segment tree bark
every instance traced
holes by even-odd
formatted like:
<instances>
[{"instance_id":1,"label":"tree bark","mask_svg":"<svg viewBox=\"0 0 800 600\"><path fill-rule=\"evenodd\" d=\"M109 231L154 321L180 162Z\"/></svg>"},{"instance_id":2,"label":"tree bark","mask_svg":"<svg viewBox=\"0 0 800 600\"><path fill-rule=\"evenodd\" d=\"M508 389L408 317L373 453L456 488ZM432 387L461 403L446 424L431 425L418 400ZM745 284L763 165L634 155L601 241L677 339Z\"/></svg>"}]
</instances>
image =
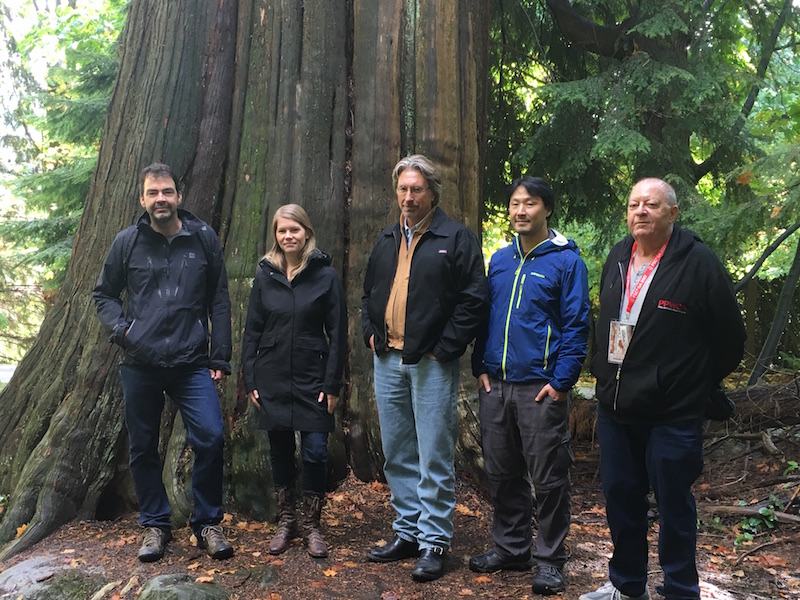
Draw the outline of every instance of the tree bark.
<instances>
[{"instance_id":1,"label":"tree bark","mask_svg":"<svg viewBox=\"0 0 800 600\"><path fill-rule=\"evenodd\" d=\"M441 170L443 189L441 205L448 215L467 224L475 233L480 231L482 152L484 144L485 84L487 70L488 14L486 3L476 0L448 3L419 0L354 0L353 74L356 86L354 117L352 194L349 215L348 296L352 353L350 378L349 421L351 463L357 477L367 480L382 476L383 457L373 390L372 355L363 340L360 318L361 289L368 258L380 230L399 219L396 196L392 187L391 170L401 157L414 153L426 154ZM467 472L475 469L481 458L475 435L477 390L466 359L462 363L459 403L462 420L457 461Z\"/></svg>"},{"instance_id":2,"label":"tree bark","mask_svg":"<svg viewBox=\"0 0 800 600\"><path fill-rule=\"evenodd\" d=\"M798 244L793 261L784 283L776 308L776 312L756 363L748 381L748 386L755 385L761 376L766 372L773 360L788 317L794 293L800 278L800 244Z\"/></svg>"},{"instance_id":3,"label":"tree bark","mask_svg":"<svg viewBox=\"0 0 800 600\"><path fill-rule=\"evenodd\" d=\"M390 179L391 167L404 154L423 151L441 167L444 184L443 208L479 232L488 22L486 2L437 3L432 0L300 0L176 1L133 0L121 44L121 67L106 119L98 165L87 199L65 282L33 346L0 396L3 418L0 427L0 492L10 498L0 526L1 560L32 545L68 519L116 514L131 502L121 388L116 370L121 354L106 341L89 295L114 236L138 216L141 168L157 160L171 164L184 186L184 206L217 228L225 249L233 311L233 374L219 388L226 428L226 504L263 520L274 513L266 436L255 429L240 377L240 350L247 300L257 261L271 242L269 230L276 207L291 201L304 205L314 225L319 246L332 256L348 294L350 331L349 386L343 392L343 411L329 445L331 481L345 477L349 453L357 475L367 480L381 476L380 439L372 392L371 358L361 340L359 315L362 278L368 255L379 231L398 216ZM186 519L191 509L188 488L191 460L181 419L169 403L161 421L164 477L177 524ZM480 471L472 379L465 371L462 389L462 431L458 463L466 471Z\"/></svg>"},{"instance_id":4,"label":"tree bark","mask_svg":"<svg viewBox=\"0 0 800 600\"><path fill-rule=\"evenodd\" d=\"M185 0L173 2L133 2L122 39L123 55L104 130L99 158L65 282L34 343L0 397L5 418L0 430L0 488L11 498L0 529L0 542L13 541L0 552L0 560L33 544L72 517L93 518L100 497L118 466L123 428L121 391L116 371L118 352L107 343L96 316L90 294L101 264L116 233L132 222L138 210L139 169L156 160L169 161L186 184L185 205L205 219L211 219L221 182L221 169L197 161L210 160L218 150L206 146L228 143L229 102L221 101L228 71L232 69L235 7L232 3L207 3ZM194 180L203 180L203 195L191 185Z\"/></svg>"}]
</instances>

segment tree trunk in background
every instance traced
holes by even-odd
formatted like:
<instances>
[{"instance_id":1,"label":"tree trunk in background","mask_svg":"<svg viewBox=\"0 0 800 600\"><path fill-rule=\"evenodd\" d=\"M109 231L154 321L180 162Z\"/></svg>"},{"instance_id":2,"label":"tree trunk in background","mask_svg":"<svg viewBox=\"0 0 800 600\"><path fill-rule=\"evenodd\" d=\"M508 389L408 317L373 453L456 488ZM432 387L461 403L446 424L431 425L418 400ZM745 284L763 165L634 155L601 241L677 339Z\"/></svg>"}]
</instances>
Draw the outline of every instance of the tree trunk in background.
<instances>
[{"instance_id":1,"label":"tree trunk in background","mask_svg":"<svg viewBox=\"0 0 800 600\"><path fill-rule=\"evenodd\" d=\"M225 190L222 239L225 248L231 298L234 339L233 374L226 384L223 405L231 433L226 452L231 465L230 494L238 507L263 518L272 515L271 480L266 433L255 429L255 418L241 381L241 343L250 289L258 261L272 243L271 224L277 206L292 202L304 206L317 233L317 246L332 256L334 267L343 275L346 237L346 194L345 189L348 111L346 37L348 26L347 0L315 0L302 2L280 2L268 5L258 2L241 2L232 131ZM348 467L341 425L329 441L329 471L332 482L345 478Z\"/></svg>"},{"instance_id":2,"label":"tree trunk in background","mask_svg":"<svg viewBox=\"0 0 800 600\"><path fill-rule=\"evenodd\" d=\"M419 0L354 0L354 34L353 67L355 86L355 122L352 157L352 181L347 288L351 334L349 420L351 466L360 479L380 478L383 459L373 387L372 354L364 344L360 320L361 287L369 255L380 231L399 218L396 196L392 187L391 170L401 157L414 153L426 154L441 170L443 189L441 205L448 215L467 224L474 232L480 232L481 212L482 149L484 145L485 83L487 76L488 12L487 3L477 0L449 3ZM470 372L467 357L462 362L460 394L461 432L456 461L469 472L479 468L481 457L477 441L477 390Z\"/></svg>"},{"instance_id":3,"label":"tree trunk in background","mask_svg":"<svg viewBox=\"0 0 800 600\"><path fill-rule=\"evenodd\" d=\"M800 243L796 250L793 261L784 283L776 308L775 314L768 333L747 383L748 386L754 386L770 367L776 356L776 352L788 318L793 296L800 277Z\"/></svg>"},{"instance_id":4,"label":"tree trunk in background","mask_svg":"<svg viewBox=\"0 0 800 600\"><path fill-rule=\"evenodd\" d=\"M122 43L123 55L104 130L98 166L86 203L65 283L34 344L0 397L4 419L0 427L0 490L11 498L0 529L0 542L12 541L0 555L4 558L32 544L72 517L91 518L96 514L99 500L124 455L122 394L117 371L118 351L109 345L97 319L91 295L101 264L117 232L132 223L138 211L139 171L154 160L169 161L186 184L185 207L212 222L222 189L223 161L229 137L230 107L229 91L236 31L235 5L188 0L165 3L154 1L132 3ZM28 525L20 535L16 533L22 525Z\"/></svg>"},{"instance_id":5,"label":"tree trunk in background","mask_svg":"<svg viewBox=\"0 0 800 600\"><path fill-rule=\"evenodd\" d=\"M389 174L398 158L414 151L426 154L441 168L444 186L442 206L449 214L479 232L488 14L483 0L443 3L432 0L286 0L280 1L133 0L122 37L120 71L107 116L97 169L86 203L66 281L35 342L0 395L0 493L10 498L0 526L1 559L23 550L74 517L114 516L131 503L121 388L116 370L120 355L102 332L90 293L114 236L139 215L140 169L156 160L170 163L184 184L184 206L218 229L226 254L233 314L233 375L219 387L226 426L227 504L261 519L272 516L271 481L265 434L255 430L239 373L242 330L252 277L268 242L270 222L277 206L295 201L307 209L322 249L331 254L348 293L350 329L349 386L343 393L342 417L330 443L332 481L345 476L349 449L354 472L364 480L381 476L382 456L372 388L371 358L362 343L359 314L363 271L377 233L399 216ZM169 403L162 420L164 478L178 523L187 517L191 506L187 488L191 462L182 424ZM462 377L462 424L458 458L463 473L480 472L480 453L476 442L475 387L464 362Z\"/></svg>"}]
</instances>

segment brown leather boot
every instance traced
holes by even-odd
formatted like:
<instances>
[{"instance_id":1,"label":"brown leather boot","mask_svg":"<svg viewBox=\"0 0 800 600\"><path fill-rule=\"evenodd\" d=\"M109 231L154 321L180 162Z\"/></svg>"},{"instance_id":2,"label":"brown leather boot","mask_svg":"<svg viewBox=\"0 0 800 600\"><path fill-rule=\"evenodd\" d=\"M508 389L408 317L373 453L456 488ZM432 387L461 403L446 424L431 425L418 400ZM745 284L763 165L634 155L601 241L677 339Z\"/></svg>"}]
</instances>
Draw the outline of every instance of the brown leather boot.
<instances>
[{"instance_id":1,"label":"brown leather boot","mask_svg":"<svg viewBox=\"0 0 800 600\"><path fill-rule=\"evenodd\" d=\"M298 525L295 507L296 498L295 489L286 487L279 487L275 489L275 495L278 512L278 525L277 530L269 545L269 550L271 554L276 555L282 553L287 550L293 538L297 536L298 532Z\"/></svg>"},{"instance_id":2,"label":"brown leather boot","mask_svg":"<svg viewBox=\"0 0 800 600\"><path fill-rule=\"evenodd\" d=\"M320 531L320 526L321 512L325 501L325 497L307 493L304 496L303 538L309 555L316 558L324 558L328 556L328 547Z\"/></svg>"}]
</instances>

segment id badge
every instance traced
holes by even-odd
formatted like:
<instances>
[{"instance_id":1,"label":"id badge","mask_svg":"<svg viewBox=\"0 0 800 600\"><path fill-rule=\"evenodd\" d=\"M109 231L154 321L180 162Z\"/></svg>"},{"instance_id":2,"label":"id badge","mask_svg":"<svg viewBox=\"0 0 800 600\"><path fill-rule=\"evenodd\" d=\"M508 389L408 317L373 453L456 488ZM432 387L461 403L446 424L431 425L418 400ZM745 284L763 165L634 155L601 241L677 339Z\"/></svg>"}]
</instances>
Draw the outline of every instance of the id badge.
<instances>
[{"instance_id":1,"label":"id badge","mask_svg":"<svg viewBox=\"0 0 800 600\"><path fill-rule=\"evenodd\" d=\"M611 321L610 326L608 356L608 362L614 364L622 364L632 336L634 328L634 324L617 321Z\"/></svg>"}]
</instances>

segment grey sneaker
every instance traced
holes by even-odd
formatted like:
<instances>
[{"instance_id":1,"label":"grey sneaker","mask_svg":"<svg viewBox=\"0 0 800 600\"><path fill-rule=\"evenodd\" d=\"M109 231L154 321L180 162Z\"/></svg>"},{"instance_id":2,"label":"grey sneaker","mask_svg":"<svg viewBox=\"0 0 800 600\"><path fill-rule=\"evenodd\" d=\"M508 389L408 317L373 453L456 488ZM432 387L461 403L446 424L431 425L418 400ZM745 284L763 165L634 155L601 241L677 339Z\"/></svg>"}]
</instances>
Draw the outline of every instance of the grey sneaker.
<instances>
[{"instance_id":1,"label":"grey sneaker","mask_svg":"<svg viewBox=\"0 0 800 600\"><path fill-rule=\"evenodd\" d=\"M609 581L594 592L589 592L580 596L578 600L651 600L648 589L646 587L643 594L638 596L630 596L622 593Z\"/></svg>"},{"instance_id":2,"label":"grey sneaker","mask_svg":"<svg viewBox=\"0 0 800 600\"><path fill-rule=\"evenodd\" d=\"M199 536L197 536L197 547L206 549L207 553L211 558L219 560L229 558L233 555L234 551L232 545L228 542L220 525L204 526Z\"/></svg>"},{"instance_id":3,"label":"grey sneaker","mask_svg":"<svg viewBox=\"0 0 800 600\"><path fill-rule=\"evenodd\" d=\"M162 529L158 527L146 527L143 534L143 541L138 553L138 559L142 562L153 562L161 559L164 555L167 543L173 538L170 529Z\"/></svg>"}]
</instances>

